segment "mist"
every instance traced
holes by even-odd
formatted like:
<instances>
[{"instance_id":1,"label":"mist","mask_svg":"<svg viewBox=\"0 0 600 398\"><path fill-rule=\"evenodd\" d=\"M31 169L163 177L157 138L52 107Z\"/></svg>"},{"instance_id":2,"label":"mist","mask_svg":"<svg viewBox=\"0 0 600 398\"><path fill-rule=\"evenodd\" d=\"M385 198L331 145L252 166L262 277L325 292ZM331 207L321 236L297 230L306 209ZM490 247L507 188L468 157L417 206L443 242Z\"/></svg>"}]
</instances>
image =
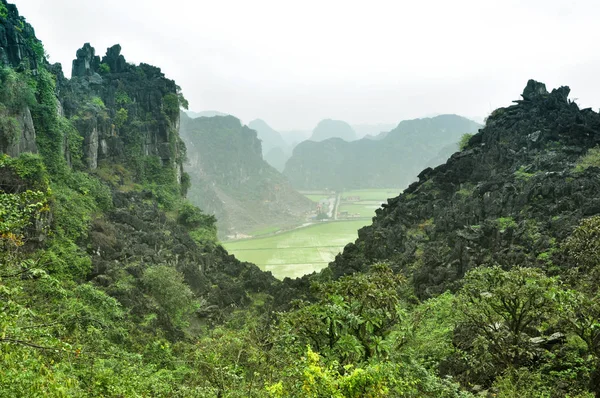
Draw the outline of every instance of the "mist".
<instances>
[{"instance_id":1,"label":"mist","mask_svg":"<svg viewBox=\"0 0 600 398\"><path fill-rule=\"evenodd\" d=\"M599 54L594 50L600 40L600 31L596 26L600 5L593 1L478 1L474 0L409 2L405 1L375 1L370 3L341 1L305 1L294 6L279 1L170 1L168 8L163 1L15 0L16 5L35 27L37 35L44 38L51 62L60 62L68 76L76 48L89 41L101 55L107 47L119 42L128 62L145 62L160 65L167 76L179 83L193 111L216 110L234 115L246 123L259 117L278 130L311 130L322 118L342 119L352 124L397 123L402 120L434 114L456 113L480 120L496 108L510 102L530 77L545 82L551 87L568 84L578 95L577 102L584 107L600 103Z\"/></svg>"}]
</instances>

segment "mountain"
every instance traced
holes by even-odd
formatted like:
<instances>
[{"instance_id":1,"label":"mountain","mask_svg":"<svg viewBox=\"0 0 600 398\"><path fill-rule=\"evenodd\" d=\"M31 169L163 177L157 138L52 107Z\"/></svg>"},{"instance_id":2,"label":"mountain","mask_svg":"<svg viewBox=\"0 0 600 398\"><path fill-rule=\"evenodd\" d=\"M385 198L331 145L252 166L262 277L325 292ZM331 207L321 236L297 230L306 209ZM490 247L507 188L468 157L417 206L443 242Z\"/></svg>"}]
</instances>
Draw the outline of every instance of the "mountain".
<instances>
[{"instance_id":1,"label":"mountain","mask_svg":"<svg viewBox=\"0 0 600 398\"><path fill-rule=\"evenodd\" d=\"M287 146L280 133L275 130L269 126L266 122L260 119L256 119L248 123L248 127L256 131L258 138L261 140L263 153L264 155L274 148L278 147L280 148L284 148Z\"/></svg>"},{"instance_id":2,"label":"mountain","mask_svg":"<svg viewBox=\"0 0 600 398\"><path fill-rule=\"evenodd\" d=\"M220 116L226 116L229 114L221 112L217 111L210 111L195 112L187 110L184 112L191 118L207 117Z\"/></svg>"},{"instance_id":3,"label":"mountain","mask_svg":"<svg viewBox=\"0 0 600 398\"><path fill-rule=\"evenodd\" d=\"M489 117L484 128L470 139L466 148L455 154L445 163L433 169L428 168L419 173L418 181L412 184L398 197L389 199L373 220L373 225L360 230L358 240L346 247L331 266L335 276L363 270L367 265L379 261L392 261L397 270L403 270L411 275L415 290L419 297L428 297L457 287L461 278L471 269L483 264L496 264L506 268L516 265L547 268L556 267L554 273L572 266L564 258L554 265L550 258L557 253L557 242L562 242L582 219L600 213L600 202L596 188L600 183L596 145L600 144L600 116L589 109L580 110L576 104L568 100L569 87L561 87L548 93L544 85L530 80L520 99L513 105L495 110Z\"/></svg>"},{"instance_id":4,"label":"mountain","mask_svg":"<svg viewBox=\"0 0 600 398\"><path fill-rule=\"evenodd\" d=\"M282 137L290 148L292 150L297 145L301 142L307 140L311 136L312 132L304 130L286 130L281 132Z\"/></svg>"},{"instance_id":5,"label":"mountain","mask_svg":"<svg viewBox=\"0 0 600 398\"><path fill-rule=\"evenodd\" d=\"M404 187L411 183L423 168L430 165L429 161L435 158L444 147L458 142L463 134L476 132L480 125L465 118L455 115L442 115L437 117L404 121L382 139L376 140L365 138L356 141L348 142L338 138L330 139L320 142L306 141L296 146L291 157L286 164L284 172L296 189L342 189Z\"/></svg>"},{"instance_id":6,"label":"mountain","mask_svg":"<svg viewBox=\"0 0 600 398\"><path fill-rule=\"evenodd\" d=\"M328 119L324 119L314 129L309 140L318 142L332 138L339 138L346 141L352 141L356 139L356 133L352 127L347 123L343 121Z\"/></svg>"},{"instance_id":7,"label":"mountain","mask_svg":"<svg viewBox=\"0 0 600 398\"><path fill-rule=\"evenodd\" d=\"M252 120L248 125L248 127L256 131L261 142L264 160L280 172L283 172L285 164L291 155L292 150L279 132L273 129L264 121L260 119Z\"/></svg>"},{"instance_id":8,"label":"mountain","mask_svg":"<svg viewBox=\"0 0 600 398\"><path fill-rule=\"evenodd\" d=\"M359 138L370 136L376 136L383 132L387 132L395 128L396 124L377 123L379 124L360 124L352 125L352 127L356 133Z\"/></svg>"},{"instance_id":9,"label":"mountain","mask_svg":"<svg viewBox=\"0 0 600 398\"><path fill-rule=\"evenodd\" d=\"M310 201L293 189L285 177L263 160L261 144L256 131L242 125L240 121L232 116L220 116L191 119L182 114L181 135L188 149L186 169L190 176L192 184L188 196L191 202L197 205L207 212L216 216L221 234L248 233L262 226L278 224L292 224L302 221L306 213L311 207Z\"/></svg>"},{"instance_id":10,"label":"mountain","mask_svg":"<svg viewBox=\"0 0 600 398\"><path fill-rule=\"evenodd\" d=\"M284 171L287 160L291 157L291 154L292 153L281 147L274 147L264 155L264 160L277 170L282 173Z\"/></svg>"},{"instance_id":11,"label":"mountain","mask_svg":"<svg viewBox=\"0 0 600 398\"><path fill-rule=\"evenodd\" d=\"M211 322L236 308L248 307L251 293L265 292L278 283L270 274L261 272L255 265L239 262L217 243L215 219L183 200L190 181L182 169L185 149L178 132L180 107L187 104L178 86L153 65L127 63L119 45L110 47L102 58L89 43L77 50L70 79L65 78L60 64L49 65L42 42L14 5L0 0L0 296L0 347L2 358L1 397L44 396L168 396L172 393L157 391L158 381L151 376L158 368L145 353L184 342L198 324Z\"/></svg>"}]
</instances>

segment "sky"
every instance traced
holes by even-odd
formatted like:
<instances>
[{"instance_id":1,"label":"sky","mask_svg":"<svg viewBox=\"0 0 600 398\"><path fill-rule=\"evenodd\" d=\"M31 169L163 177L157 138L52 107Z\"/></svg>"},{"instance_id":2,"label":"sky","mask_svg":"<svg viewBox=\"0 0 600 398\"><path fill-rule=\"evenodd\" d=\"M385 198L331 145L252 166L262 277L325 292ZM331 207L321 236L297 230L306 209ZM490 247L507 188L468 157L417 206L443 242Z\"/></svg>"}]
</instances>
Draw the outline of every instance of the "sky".
<instances>
[{"instance_id":1,"label":"sky","mask_svg":"<svg viewBox=\"0 0 600 398\"><path fill-rule=\"evenodd\" d=\"M397 123L402 120L447 113L482 119L498 107L507 106L518 98L530 77L545 83L549 89L564 85L571 86L571 98L583 107L600 108L600 3L596 0L372 0L368 1L340 0L210 0L10 0L35 28L53 62L61 62L67 77L77 49L89 41L101 57L112 44L119 43L128 62L154 64L180 85L193 111L216 110L235 115L246 123L259 117L278 130L311 130L323 118L341 119L351 123Z\"/></svg>"}]
</instances>

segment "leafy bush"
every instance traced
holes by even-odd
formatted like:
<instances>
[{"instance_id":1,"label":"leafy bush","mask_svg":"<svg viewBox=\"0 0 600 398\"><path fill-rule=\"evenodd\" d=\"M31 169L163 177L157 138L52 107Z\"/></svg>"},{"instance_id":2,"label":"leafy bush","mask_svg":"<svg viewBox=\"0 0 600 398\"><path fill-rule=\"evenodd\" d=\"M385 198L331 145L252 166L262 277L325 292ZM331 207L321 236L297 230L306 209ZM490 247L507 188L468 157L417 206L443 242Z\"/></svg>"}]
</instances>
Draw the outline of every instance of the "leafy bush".
<instances>
[{"instance_id":1,"label":"leafy bush","mask_svg":"<svg viewBox=\"0 0 600 398\"><path fill-rule=\"evenodd\" d=\"M128 112L125 108L120 108L117 112L115 116L114 122L116 127L119 128L123 127L123 126L128 119Z\"/></svg>"},{"instance_id":2,"label":"leafy bush","mask_svg":"<svg viewBox=\"0 0 600 398\"><path fill-rule=\"evenodd\" d=\"M8 16L8 10L5 4L1 2L0 3L0 17L3 18L7 18Z\"/></svg>"},{"instance_id":3,"label":"leafy bush","mask_svg":"<svg viewBox=\"0 0 600 398\"><path fill-rule=\"evenodd\" d=\"M460 140L459 143L459 148L461 151L465 150L468 146L470 140L473 136L473 134L472 134L467 133L462 135Z\"/></svg>"},{"instance_id":4,"label":"leafy bush","mask_svg":"<svg viewBox=\"0 0 600 398\"><path fill-rule=\"evenodd\" d=\"M142 277L142 281L148 294L155 300L156 305L160 308L175 327L182 328L188 326L190 317L198 307L198 303L189 287L184 281L184 276L173 268L165 265L157 265L149 268L145 271Z\"/></svg>"},{"instance_id":5,"label":"leafy bush","mask_svg":"<svg viewBox=\"0 0 600 398\"><path fill-rule=\"evenodd\" d=\"M513 229L517 227L517 223L515 221L512 217L502 217L497 219L496 218L496 223L501 232L503 232L509 229Z\"/></svg>"}]
</instances>

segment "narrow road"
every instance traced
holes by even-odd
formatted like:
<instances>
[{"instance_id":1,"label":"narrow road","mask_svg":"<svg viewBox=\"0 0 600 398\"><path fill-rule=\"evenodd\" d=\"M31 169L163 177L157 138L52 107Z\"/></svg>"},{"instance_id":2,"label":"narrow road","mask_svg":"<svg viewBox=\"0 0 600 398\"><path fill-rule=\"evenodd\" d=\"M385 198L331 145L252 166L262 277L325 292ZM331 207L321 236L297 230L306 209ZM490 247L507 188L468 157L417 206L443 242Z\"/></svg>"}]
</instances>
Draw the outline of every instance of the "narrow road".
<instances>
[{"instance_id":1,"label":"narrow road","mask_svg":"<svg viewBox=\"0 0 600 398\"><path fill-rule=\"evenodd\" d=\"M337 193L335 201L335 203L333 211L333 220L337 220L338 210L339 205L341 200L341 193Z\"/></svg>"}]
</instances>

